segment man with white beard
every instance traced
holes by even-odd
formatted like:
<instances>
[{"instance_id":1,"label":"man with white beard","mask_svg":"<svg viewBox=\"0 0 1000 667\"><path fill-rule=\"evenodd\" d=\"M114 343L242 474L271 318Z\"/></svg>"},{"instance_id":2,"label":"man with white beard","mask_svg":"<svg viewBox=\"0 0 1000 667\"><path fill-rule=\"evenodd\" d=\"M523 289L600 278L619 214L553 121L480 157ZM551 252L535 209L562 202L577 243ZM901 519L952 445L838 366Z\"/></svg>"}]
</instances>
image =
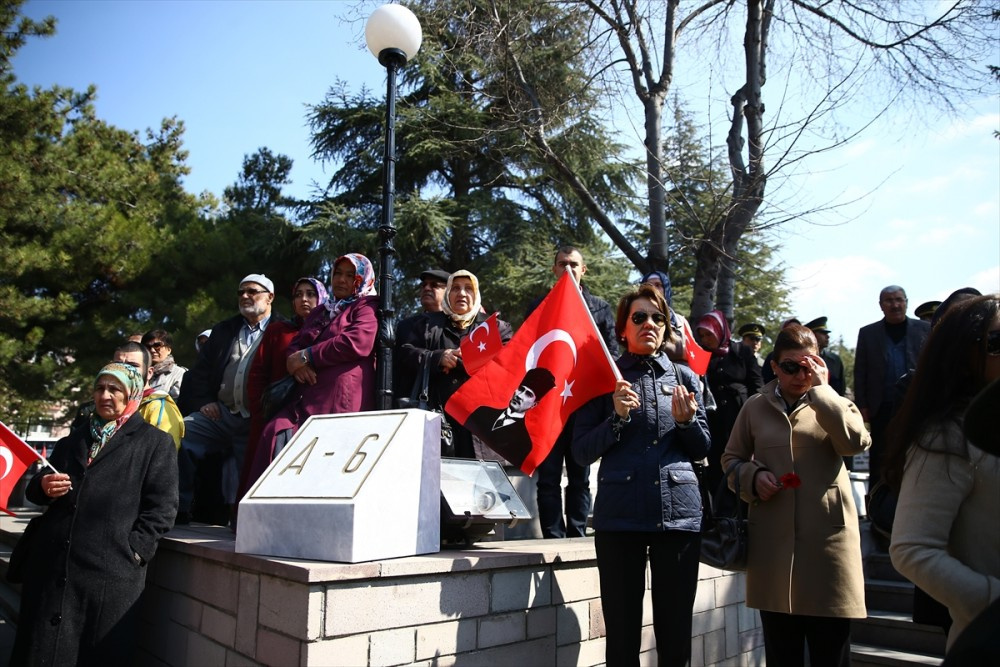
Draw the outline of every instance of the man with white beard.
<instances>
[{"instance_id":1,"label":"man with white beard","mask_svg":"<svg viewBox=\"0 0 1000 667\"><path fill-rule=\"evenodd\" d=\"M233 505L237 502L236 491L247 443L251 407L247 403L247 378L256 348L271 317L271 306L274 297L272 281L262 274L250 274L239 283L238 302L240 314L215 325L208 340L201 348L198 361L184 376L178 404L185 415L185 434L179 454L179 505L176 524L190 523L193 515L202 522L226 524Z\"/></svg>"}]
</instances>

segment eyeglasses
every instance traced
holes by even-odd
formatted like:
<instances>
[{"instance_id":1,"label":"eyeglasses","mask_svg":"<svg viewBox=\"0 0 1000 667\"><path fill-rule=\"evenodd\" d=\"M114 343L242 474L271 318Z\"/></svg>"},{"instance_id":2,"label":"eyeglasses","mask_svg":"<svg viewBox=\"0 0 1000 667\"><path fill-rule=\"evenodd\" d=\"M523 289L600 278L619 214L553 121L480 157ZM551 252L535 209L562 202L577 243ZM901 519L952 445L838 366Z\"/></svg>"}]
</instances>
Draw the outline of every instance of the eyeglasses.
<instances>
[{"instance_id":1,"label":"eyeglasses","mask_svg":"<svg viewBox=\"0 0 1000 667\"><path fill-rule=\"evenodd\" d=\"M805 370L808 374L809 370L807 366L803 366L796 362L788 360L778 363L778 368L787 375L792 376L798 375L799 371Z\"/></svg>"},{"instance_id":2,"label":"eyeglasses","mask_svg":"<svg viewBox=\"0 0 1000 667\"><path fill-rule=\"evenodd\" d=\"M662 313L657 312L649 313L642 311L638 311L633 313L630 317L631 322L637 326L640 326L645 323L648 319L652 319L653 324L660 327L664 326L667 320L666 316Z\"/></svg>"},{"instance_id":3,"label":"eyeglasses","mask_svg":"<svg viewBox=\"0 0 1000 667\"><path fill-rule=\"evenodd\" d=\"M151 351L157 351L165 347L164 343L160 341L149 343L144 346Z\"/></svg>"},{"instance_id":4,"label":"eyeglasses","mask_svg":"<svg viewBox=\"0 0 1000 667\"><path fill-rule=\"evenodd\" d=\"M1000 329L987 333L986 338L986 354L992 356L1000 356Z\"/></svg>"},{"instance_id":5,"label":"eyeglasses","mask_svg":"<svg viewBox=\"0 0 1000 667\"><path fill-rule=\"evenodd\" d=\"M260 294L267 293L267 290L261 290L249 288L247 289L239 289L237 292L240 297L245 295L253 298Z\"/></svg>"}]
</instances>

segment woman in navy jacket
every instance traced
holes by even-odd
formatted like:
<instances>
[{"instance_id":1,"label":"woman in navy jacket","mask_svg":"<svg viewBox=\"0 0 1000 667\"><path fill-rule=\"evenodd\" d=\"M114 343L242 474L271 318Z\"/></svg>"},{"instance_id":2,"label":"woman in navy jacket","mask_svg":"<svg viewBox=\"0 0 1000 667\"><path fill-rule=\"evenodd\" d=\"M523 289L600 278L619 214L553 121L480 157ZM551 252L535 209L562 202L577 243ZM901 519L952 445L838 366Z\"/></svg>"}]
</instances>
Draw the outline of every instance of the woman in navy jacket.
<instances>
[{"instance_id":1,"label":"woman in navy jacket","mask_svg":"<svg viewBox=\"0 0 1000 667\"><path fill-rule=\"evenodd\" d=\"M663 351L669 340L669 309L660 292L644 284L626 294L618 303L616 331L626 350L617 361L622 377L614 392L594 399L577 412L572 453L582 465L602 459L593 522L606 632L606 661L609 666L639 665L639 659L646 563L650 564L654 630L659 665L685 665L690 661L692 612L697 586L702 516L701 497L693 463L707 456L711 442L697 377L689 368L672 363Z\"/></svg>"}]
</instances>

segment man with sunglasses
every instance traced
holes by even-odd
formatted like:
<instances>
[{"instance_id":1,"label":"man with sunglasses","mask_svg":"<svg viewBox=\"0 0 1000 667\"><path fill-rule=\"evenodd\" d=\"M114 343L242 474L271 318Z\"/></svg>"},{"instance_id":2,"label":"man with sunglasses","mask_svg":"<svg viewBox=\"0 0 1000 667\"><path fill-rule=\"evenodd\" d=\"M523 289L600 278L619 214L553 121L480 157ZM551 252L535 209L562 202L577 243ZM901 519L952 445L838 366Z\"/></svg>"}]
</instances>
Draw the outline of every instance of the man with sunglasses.
<instances>
[{"instance_id":1,"label":"man with sunglasses","mask_svg":"<svg viewBox=\"0 0 1000 667\"><path fill-rule=\"evenodd\" d=\"M250 408L247 398L247 377L255 351L271 318L271 306L274 298L272 281L263 274L250 274L240 281L237 291L239 314L215 325L200 351L198 361L184 376L179 403L185 415L185 434L178 457L179 480L179 508L176 524L190 523L194 510L198 519L210 523L227 524L230 510L237 501L236 492L249 432Z\"/></svg>"},{"instance_id":2,"label":"man with sunglasses","mask_svg":"<svg viewBox=\"0 0 1000 667\"><path fill-rule=\"evenodd\" d=\"M872 444L869 454L869 482L872 487L878 481L881 471L881 459L885 445L885 430L895 409L896 392L895 387L898 380L916 366L920 351L929 334L930 326L927 322L906 316L907 300L905 290L897 285L889 285L880 292L879 305L884 315L883 319L860 328L855 356L854 379L855 402L865 420L870 426Z\"/></svg>"},{"instance_id":3,"label":"man with sunglasses","mask_svg":"<svg viewBox=\"0 0 1000 667\"><path fill-rule=\"evenodd\" d=\"M551 452L539 466L536 474L538 512L542 536L548 538L583 537L585 533L591 506L591 495L589 483L590 467L580 465L574 460L571 450L574 421L572 415L567 421ZM587 269L582 253L577 247L567 245L559 248L555 254L552 271L557 281L566 271L572 273L598 329L612 357L618 358L618 346L615 333L615 317L609 303L590 293L583 282ZM564 516L562 481L564 464L567 481ZM529 307L525 317L530 315L545 297L539 297Z\"/></svg>"}]
</instances>

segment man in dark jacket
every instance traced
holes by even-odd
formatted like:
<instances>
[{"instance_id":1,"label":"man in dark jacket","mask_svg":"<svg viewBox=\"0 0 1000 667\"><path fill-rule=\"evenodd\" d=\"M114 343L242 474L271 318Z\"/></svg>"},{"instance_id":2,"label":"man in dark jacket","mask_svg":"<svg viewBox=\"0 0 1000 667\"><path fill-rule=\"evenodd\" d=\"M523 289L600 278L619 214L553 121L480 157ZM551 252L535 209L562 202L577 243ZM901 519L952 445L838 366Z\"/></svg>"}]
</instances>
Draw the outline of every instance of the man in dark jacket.
<instances>
[{"instance_id":1,"label":"man in dark jacket","mask_svg":"<svg viewBox=\"0 0 1000 667\"><path fill-rule=\"evenodd\" d=\"M590 466L580 465L574 460L571 450L574 418L570 416L547 458L538 466L536 475L538 514L542 533L544 538L580 537L585 536L587 521L591 506L591 495L589 483ZM615 316L610 305L602 299L590 293L582 281L586 271L586 265L579 249L572 246L561 246L555 255L552 271L557 280L566 271L572 272L597 327L612 357L618 357L618 347L615 335ZM567 479L564 519L562 496L562 476L564 463ZM527 316L540 304L543 298L538 298L529 307Z\"/></svg>"},{"instance_id":2,"label":"man in dark jacket","mask_svg":"<svg viewBox=\"0 0 1000 667\"><path fill-rule=\"evenodd\" d=\"M181 410L185 415L185 435L178 455L179 481L179 508L176 524L190 523L195 502L195 488L198 481L198 518L209 523L228 523L228 511L219 503L232 506L238 500L235 495L248 437L251 406L247 405L246 380L256 348L271 317L271 305L274 297L272 281L262 274L250 274L240 282L238 290L239 315L215 324L209 338L201 348L198 361L184 376L179 401Z\"/></svg>"},{"instance_id":3,"label":"man in dark jacket","mask_svg":"<svg viewBox=\"0 0 1000 667\"><path fill-rule=\"evenodd\" d=\"M872 443L869 453L870 482L872 486L879 480L881 459L885 444L885 429L896 407L894 403L896 382L911 369L915 369L919 353L929 334L930 325L926 322L906 316L907 298L903 287L892 285L881 290L879 302L884 318L860 329L855 357L854 378L855 402L866 422L870 424Z\"/></svg>"}]
</instances>

